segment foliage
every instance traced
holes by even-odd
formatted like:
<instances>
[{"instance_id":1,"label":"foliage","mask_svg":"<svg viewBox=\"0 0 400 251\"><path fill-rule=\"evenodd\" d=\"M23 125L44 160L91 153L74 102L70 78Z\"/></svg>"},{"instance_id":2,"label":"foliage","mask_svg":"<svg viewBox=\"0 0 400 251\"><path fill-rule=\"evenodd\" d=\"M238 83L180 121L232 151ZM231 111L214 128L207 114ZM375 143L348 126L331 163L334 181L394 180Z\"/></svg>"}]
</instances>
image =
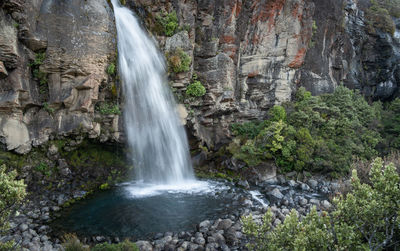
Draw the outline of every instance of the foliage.
<instances>
[{"instance_id":1,"label":"foliage","mask_svg":"<svg viewBox=\"0 0 400 251\"><path fill-rule=\"evenodd\" d=\"M371 6L366 12L366 18L369 22L369 25L375 28L377 28L385 32L389 33L393 35L395 31L395 24L391 16L396 16L400 17L400 0L371 0Z\"/></svg>"},{"instance_id":2,"label":"foliage","mask_svg":"<svg viewBox=\"0 0 400 251\"><path fill-rule=\"evenodd\" d=\"M98 105L98 110L101 114L108 115L114 114L116 115L120 115L121 113L121 112L118 105L117 104L107 103L102 103L99 107Z\"/></svg>"},{"instance_id":3,"label":"foliage","mask_svg":"<svg viewBox=\"0 0 400 251\"><path fill-rule=\"evenodd\" d=\"M244 161L251 165L257 164L264 160L273 159L282 171L303 170L329 172L333 174L338 173L348 173L354 155L358 156L363 159L371 159L377 155L376 146L381 140L380 131L380 120L381 108L378 104L370 106L361 95L343 87L338 87L333 94L328 94L321 96L313 96L303 88L298 89L295 102L280 106L274 106L269 112L269 120L246 123L242 125L232 124L232 132L240 139L235 141L229 146L229 150L235 157Z\"/></svg>"},{"instance_id":4,"label":"foliage","mask_svg":"<svg viewBox=\"0 0 400 251\"><path fill-rule=\"evenodd\" d=\"M53 114L55 111L55 109L51 107L50 106L46 101L44 104L43 102L43 107L49 114Z\"/></svg>"},{"instance_id":5,"label":"foliage","mask_svg":"<svg viewBox=\"0 0 400 251\"><path fill-rule=\"evenodd\" d=\"M26 186L23 180L17 180L17 172L14 170L10 171L9 172L4 164L0 166L0 229L0 235L3 235L7 231L9 227L8 222L9 218L15 211L15 206L21 203L26 195ZM8 250L9 247L13 246L13 242L1 243L0 241L0 250Z\"/></svg>"},{"instance_id":6,"label":"foliage","mask_svg":"<svg viewBox=\"0 0 400 251\"><path fill-rule=\"evenodd\" d=\"M156 18L156 19L158 23L162 28L163 34L169 37L174 35L176 32L178 27L179 27L177 15L175 11L173 11L169 13L166 12L162 13L162 16L157 15Z\"/></svg>"},{"instance_id":7,"label":"foliage","mask_svg":"<svg viewBox=\"0 0 400 251\"><path fill-rule=\"evenodd\" d=\"M182 50L181 48L177 48L177 49L167 54L168 59L168 63L170 70L171 70L175 73L177 73L186 72L190 70L191 59L189 55Z\"/></svg>"},{"instance_id":8,"label":"foliage","mask_svg":"<svg viewBox=\"0 0 400 251\"><path fill-rule=\"evenodd\" d=\"M205 95L206 91L206 89L199 80L195 80L195 81L188 85L186 92L186 95L194 97L200 97Z\"/></svg>"},{"instance_id":9,"label":"foliage","mask_svg":"<svg viewBox=\"0 0 400 251\"><path fill-rule=\"evenodd\" d=\"M361 183L357 176L357 172L353 170L352 181L352 191L346 196L337 197L334 201L336 209L330 213L323 212L319 215L314 207L306 217L300 220L294 210L286 218L284 222L278 225L273 230L271 223L274 215L269 210L264 216L263 221L260 225L254 222L251 215L242 219L244 232L252 239L248 247L253 250L378 250L387 249L399 244L400 240L400 222L399 218L400 208L400 178L393 164L384 165L381 159L377 158L372 165L370 174L371 185Z\"/></svg>"},{"instance_id":10,"label":"foliage","mask_svg":"<svg viewBox=\"0 0 400 251\"><path fill-rule=\"evenodd\" d=\"M111 76L115 75L116 71L116 67L114 63L113 63L109 64L109 65L106 70L107 74L109 74Z\"/></svg>"},{"instance_id":11,"label":"foliage","mask_svg":"<svg viewBox=\"0 0 400 251\"><path fill-rule=\"evenodd\" d=\"M387 145L385 146L390 150L388 151L395 149L400 149L400 136L399 138L400 132L400 98L397 98L389 104L387 106L382 116L383 126L383 132L382 132L385 139L385 141Z\"/></svg>"},{"instance_id":12,"label":"foliage","mask_svg":"<svg viewBox=\"0 0 400 251\"><path fill-rule=\"evenodd\" d=\"M139 250L136 245L128 240L124 240L126 241L116 244L112 244L106 243L98 244L90 250L93 251L137 251Z\"/></svg>"},{"instance_id":13,"label":"foliage","mask_svg":"<svg viewBox=\"0 0 400 251\"><path fill-rule=\"evenodd\" d=\"M72 234L68 234L63 237L63 242L62 246L63 246L65 251L88 251L90 250L88 246L82 244L76 236L77 235Z\"/></svg>"},{"instance_id":14,"label":"foliage","mask_svg":"<svg viewBox=\"0 0 400 251\"><path fill-rule=\"evenodd\" d=\"M110 188L110 187L108 183L104 183L100 185L99 188L101 190L106 190Z\"/></svg>"},{"instance_id":15,"label":"foliage","mask_svg":"<svg viewBox=\"0 0 400 251\"><path fill-rule=\"evenodd\" d=\"M33 77L37 80L39 81L39 90L40 94L44 94L48 93L48 87L47 85L48 81L47 77L47 73L44 72L40 70L40 67L43 63L46 56L45 52L40 52L35 54L35 60L31 63L29 65L32 69Z\"/></svg>"},{"instance_id":16,"label":"foliage","mask_svg":"<svg viewBox=\"0 0 400 251\"><path fill-rule=\"evenodd\" d=\"M48 165L44 162L40 162L35 168L35 170L41 173L46 176L50 176L51 175L51 171Z\"/></svg>"}]
</instances>

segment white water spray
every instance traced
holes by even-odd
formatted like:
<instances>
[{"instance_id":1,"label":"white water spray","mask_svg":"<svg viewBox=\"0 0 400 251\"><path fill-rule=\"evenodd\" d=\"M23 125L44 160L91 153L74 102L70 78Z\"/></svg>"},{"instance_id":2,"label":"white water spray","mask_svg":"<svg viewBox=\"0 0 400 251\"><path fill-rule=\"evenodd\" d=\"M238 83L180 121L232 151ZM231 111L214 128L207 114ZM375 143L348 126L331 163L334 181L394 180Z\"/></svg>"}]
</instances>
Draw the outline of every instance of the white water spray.
<instances>
[{"instance_id":1,"label":"white water spray","mask_svg":"<svg viewBox=\"0 0 400 251\"><path fill-rule=\"evenodd\" d=\"M176 112L176 105L172 95L167 86L164 59L158 51L152 40L142 28L134 14L128 9L120 5L119 0L112 0L116 22L118 38L118 58L119 72L123 87L125 102L124 117L128 143L133 150L133 157L137 178L145 183L158 184L174 184L189 183L194 180L193 172L190 159L186 134Z\"/></svg>"}]
</instances>

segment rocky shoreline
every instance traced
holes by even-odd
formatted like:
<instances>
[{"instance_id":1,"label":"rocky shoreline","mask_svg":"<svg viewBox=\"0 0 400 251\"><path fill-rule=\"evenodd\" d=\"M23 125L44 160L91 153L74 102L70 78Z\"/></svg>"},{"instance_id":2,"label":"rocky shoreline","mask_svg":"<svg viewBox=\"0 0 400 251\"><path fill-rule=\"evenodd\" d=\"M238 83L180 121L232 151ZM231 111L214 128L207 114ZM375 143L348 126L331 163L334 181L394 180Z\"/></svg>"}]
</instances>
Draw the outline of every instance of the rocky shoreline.
<instances>
[{"instance_id":1,"label":"rocky shoreline","mask_svg":"<svg viewBox=\"0 0 400 251\"><path fill-rule=\"evenodd\" d=\"M243 192L232 197L232 205L240 205L239 209L231 214L221 216L217 219L207 219L199 223L196 228L191 231L158 233L153 238L137 241L133 238L140 250L243 250L248 240L242 231L241 217L252 214L254 220L260 221L265 212L270 208L274 215L274 225L281 223L289 213L291 209L295 209L300 215L306 215L314 205L318 211L331 209L329 197L341 191L348 183L326 181L321 179L309 179L303 182L294 180L289 177L279 175L274 178L250 187L247 181L238 182L236 186L244 187ZM86 195L86 191L77 190L69 193L49 193L41 198L33 198L20 208L18 216L14 217L10 222L11 229L9 235L1 237L0 241L7 241L12 239L25 250L39 251L63 250L59 236L53 232L49 225L56 212L61 212L63 205L72 199L76 200L82 198ZM93 244L105 242L116 243L122 241L122 238L102 236L93 236L89 238L81 238L81 242L87 244ZM230 182L232 186L236 185Z\"/></svg>"}]
</instances>

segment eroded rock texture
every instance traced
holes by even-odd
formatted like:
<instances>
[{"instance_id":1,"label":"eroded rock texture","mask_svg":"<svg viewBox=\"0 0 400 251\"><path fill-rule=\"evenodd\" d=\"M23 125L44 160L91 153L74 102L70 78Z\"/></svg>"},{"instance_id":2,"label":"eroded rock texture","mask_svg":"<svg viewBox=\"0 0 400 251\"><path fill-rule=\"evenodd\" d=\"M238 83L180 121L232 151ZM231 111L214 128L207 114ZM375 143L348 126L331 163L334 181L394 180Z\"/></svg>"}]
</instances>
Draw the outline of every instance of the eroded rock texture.
<instances>
[{"instance_id":1,"label":"eroded rock texture","mask_svg":"<svg viewBox=\"0 0 400 251\"><path fill-rule=\"evenodd\" d=\"M178 97L181 104L178 109L191 134L209 147L217 147L229 141L231 123L265 118L270 107L291 100L297 88L303 85L315 95L333 91L340 84L359 90L372 100L389 100L399 96L400 70L400 20L395 20L398 26L394 35L377 30L368 30L364 12L369 6L370 0L198 0L127 0L126 5L136 12L166 55L180 48L192 58L190 71L176 74L169 71L170 83ZM113 12L106 0L69 1L39 0L29 1L19 0L3 0L0 12L0 138L8 149L23 153L57 135L84 135L102 141L123 139L119 115L103 115L96 111L96 104L106 101L119 102L118 83L105 73L106 68L115 58L116 42ZM161 34L157 25L157 16L176 10L180 27L178 32L170 38ZM207 90L206 96L195 99L186 97L185 91L195 72ZM47 90L34 75L35 68L31 65L37 52L45 52L45 59L38 69L47 76ZM11 138L10 126L23 132L17 139Z\"/></svg>"},{"instance_id":2,"label":"eroded rock texture","mask_svg":"<svg viewBox=\"0 0 400 251\"><path fill-rule=\"evenodd\" d=\"M192 45L183 48L193 57L193 69L207 89L206 97L193 101L183 101L190 108L188 124L193 134L211 147L215 147L226 142L230 136L229 125L234 122L265 118L269 108L275 104L280 104L291 100L296 89L302 85L316 95L333 91L340 84L359 90L372 100L389 100L399 95L399 43L400 33L398 29L393 36L378 30L372 32L367 29L368 21L363 13L370 4L368 0L259 0L252 1L234 0L166 1L152 0L127 1L127 3L142 17L150 31L155 31L153 24L160 13L176 10L181 26L190 27L187 34L183 31L169 38L157 36L161 48L167 51L172 46L180 46L185 43L185 35ZM191 74L170 74L173 88L184 89L189 84ZM397 29L400 24L397 19Z\"/></svg>"},{"instance_id":3,"label":"eroded rock texture","mask_svg":"<svg viewBox=\"0 0 400 251\"><path fill-rule=\"evenodd\" d=\"M100 138L104 141L110 139L119 140L118 116L102 116L94 111L96 102L104 100L108 94L111 84L106 69L110 62L115 59L115 29L113 13L107 1L90 0L86 1L75 0L71 1L36 0L32 1L16 0L4 0L0 10L0 138L7 148L22 153L28 152L32 145L36 146L45 143L51 137L59 135L87 135L94 138ZM101 136L101 127L114 127L112 136L106 129ZM45 56L39 64L33 65L35 60L43 52Z\"/></svg>"}]
</instances>

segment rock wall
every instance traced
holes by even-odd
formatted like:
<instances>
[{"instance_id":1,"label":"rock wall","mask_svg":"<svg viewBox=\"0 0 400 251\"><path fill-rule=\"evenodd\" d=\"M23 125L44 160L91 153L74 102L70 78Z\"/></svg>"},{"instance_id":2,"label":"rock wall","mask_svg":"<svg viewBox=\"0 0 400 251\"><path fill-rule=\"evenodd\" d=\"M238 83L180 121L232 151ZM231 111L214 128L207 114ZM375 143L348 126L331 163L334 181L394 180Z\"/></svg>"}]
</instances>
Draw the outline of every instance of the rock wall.
<instances>
[{"instance_id":1,"label":"rock wall","mask_svg":"<svg viewBox=\"0 0 400 251\"><path fill-rule=\"evenodd\" d=\"M156 34L153 24L157 22L155 17L161 13L176 11L181 25L190 28L171 37L156 36L161 48L167 52L173 47L182 47L193 59L192 72L184 74L169 74L173 87L184 93L185 87L190 83L191 73L195 72L208 91L203 98L195 100L181 100L190 111L188 121L190 132L209 147L216 147L229 141L230 134L229 127L230 123L265 118L268 110L272 105L290 101L296 89L303 85L315 95L331 92L340 84L359 90L372 100L387 100L399 96L400 55L399 30L392 36L379 30L368 30L364 11L369 7L369 0L308 0L260 0L252 1L232 0L216 1L212 0L192 1L178 1L140 0L127 2L145 21L145 25L152 32ZM395 20L399 29L400 21Z\"/></svg>"},{"instance_id":2,"label":"rock wall","mask_svg":"<svg viewBox=\"0 0 400 251\"><path fill-rule=\"evenodd\" d=\"M19 153L29 152L32 146L38 146L55 137L80 135L107 140L119 140L119 117L112 115L105 116L95 110L95 104L108 98L113 79L105 73L107 67L115 58L115 29L113 13L107 1L90 0L83 2L79 0L67 1L39 0L30 1L18 0L5 0L0 3L0 78L0 141L6 146L7 150L14 150ZM37 59L40 55L44 55L43 59Z\"/></svg>"},{"instance_id":3,"label":"rock wall","mask_svg":"<svg viewBox=\"0 0 400 251\"><path fill-rule=\"evenodd\" d=\"M177 74L169 72L170 83L181 104L178 109L188 127L189 134L211 148L216 148L229 141L230 133L229 127L231 123L265 118L269 107L289 101L299 86L304 86L316 95L332 91L340 84L359 90L372 100L388 100L399 96L400 70L400 20L395 20L397 28L393 35L377 30L368 30L364 11L369 7L369 0L256 0L252 1L236 0L127 0L126 5L132 9L142 18L144 26L153 34L161 49L167 55L179 47L192 58L191 71ZM117 79L105 73L107 66L115 61L116 40L112 9L106 0L68 1L36 0L32 1L16 0L4 0L0 7L0 138L7 148L22 153L55 137L83 135L103 141L123 141L120 115L104 115L94 108L103 102L121 102ZM179 32L169 38L157 32L157 16L176 10L180 25ZM185 97L186 87L191 83L194 72L206 88L206 96L197 99ZM34 59L37 52L45 52L45 61L36 69L46 75L48 89L43 90L43 83L35 74Z\"/></svg>"}]
</instances>

